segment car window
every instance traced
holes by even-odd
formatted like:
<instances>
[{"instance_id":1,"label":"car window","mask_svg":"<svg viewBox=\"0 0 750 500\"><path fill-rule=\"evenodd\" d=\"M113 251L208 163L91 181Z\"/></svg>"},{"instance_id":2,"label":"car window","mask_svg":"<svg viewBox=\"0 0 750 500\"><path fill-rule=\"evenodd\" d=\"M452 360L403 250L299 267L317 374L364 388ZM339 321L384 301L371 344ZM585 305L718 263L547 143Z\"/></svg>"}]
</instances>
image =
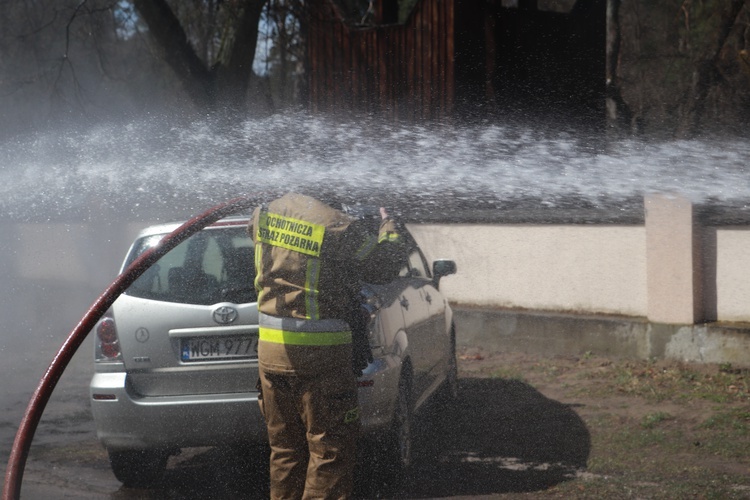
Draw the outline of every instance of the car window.
<instances>
[{"instance_id":1,"label":"car window","mask_svg":"<svg viewBox=\"0 0 750 500\"><path fill-rule=\"evenodd\" d=\"M252 242L243 228L230 228L224 227L220 229L208 229L195 234L163 256L158 261L133 283L125 293L132 296L162 301L208 305L224 301L238 303L255 302L257 298L253 284L255 274L253 248ZM136 242L128 259L128 263L133 261L140 254L158 242L164 235L146 237Z\"/></svg>"},{"instance_id":2,"label":"car window","mask_svg":"<svg viewBox=\"0 0 750 500\"><path fill-rule=\"evenodd\" d=\"M409 252L407 264L402 268L399 274L402 277L415 277L430 278L430 274L424 257L419 249L415 247Z\"/></svg>"}]
</instances>

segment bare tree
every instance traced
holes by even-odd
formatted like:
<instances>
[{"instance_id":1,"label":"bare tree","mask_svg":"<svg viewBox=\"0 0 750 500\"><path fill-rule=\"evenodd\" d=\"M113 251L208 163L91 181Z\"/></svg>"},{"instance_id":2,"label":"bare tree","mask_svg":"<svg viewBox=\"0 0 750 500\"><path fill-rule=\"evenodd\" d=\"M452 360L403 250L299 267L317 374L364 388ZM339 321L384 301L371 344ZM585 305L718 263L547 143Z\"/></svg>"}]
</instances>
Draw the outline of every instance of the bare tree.
<instances>
[{"instance_id":1,"label":"bare tree","mask_svg":"<svg viewBox=\"0 0 750 500\"><path fill-rule=\"evenodd\" d=\"M166 0L133 0L134 5L147 26L150 34L160 48L165 61L174 72L192 101L199 107L243 114L246 109L247 93L253 73L253 63L257 42L258 26L263 8L267 0L219 0L179 2L173 0L172 5L180 9L173 9Z\"/></svg>"},{"instance_id":2,"label":"bare tree","mask_svg":"<svg viewBox=\"0 0 750 500\"><path fill-rule=\"evenodd\" d=\"M174 76L163 70L149 51L140 34L143 28L129 3L117 0L0 0L0 104L4 119L0 127L0 136L20 133L52 126L67 126L73 121L77 124L139 115L146 109L152 110L177 102Z\"/></svg>"},{"instance_id":3,"label":"bare tree","mask_svg":"<svg viewBox=\"0 0 750 500\"><path fill-rule=\"evenodd\" d=\"M145 112L224 111L233 116L245 116L262 106L263 112L273 111L272 90L275 103L299 103L304 49L302 32L303 0L112 0L0 0L0 104L7 119L1 134L66 123L75 118L91 123L103 119L137 116ZM259 77L253 71L259 29L266 31L268 39L266 68Z\"/></svg>"},{"instance_id":4,"label":"bare tree","mask_svg":"<svg viewBox=\"0 0 750 500\"><path fill-rule=\"evenodd\" d=\"M696 63L693 75L693 83L690 89L687 107L681 118L680 125L677 132L678 136L687 137L695 135L702 123L708 95L712 88L722 81L722 76L718 68L718 63L723 49L738 19L740 13L747 3L747 0L731 0L728 6L722 13L718 32L713 44Z\"/></svg>"}]
</instances>

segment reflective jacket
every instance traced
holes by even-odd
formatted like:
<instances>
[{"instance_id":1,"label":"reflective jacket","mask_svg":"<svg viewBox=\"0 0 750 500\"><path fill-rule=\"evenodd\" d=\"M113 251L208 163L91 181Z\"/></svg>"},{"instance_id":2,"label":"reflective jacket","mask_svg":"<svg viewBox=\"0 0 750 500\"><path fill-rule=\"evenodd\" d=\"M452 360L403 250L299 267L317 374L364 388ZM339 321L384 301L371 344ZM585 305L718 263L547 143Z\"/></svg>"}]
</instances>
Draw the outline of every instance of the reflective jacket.
<instances>
[{"instance_id":1,"label":"reflective jacket","mask_svg":"<svg viewBox=\"0 0 750 500\"><path fill-rule=\"evenodd\" d=\"M380 283L389 281L396 276L400 267L400 238L392 219L381 220L378 231L368 231L368 221L350 216L306 195L290 193L254 211L249 230L255 243L256 281L260 318L259 365L268 371L283 373L320 370L332 362L351 362L352 333L347 320L353 312L355 300L362 282Z\"/></svg>"}]
</instances>

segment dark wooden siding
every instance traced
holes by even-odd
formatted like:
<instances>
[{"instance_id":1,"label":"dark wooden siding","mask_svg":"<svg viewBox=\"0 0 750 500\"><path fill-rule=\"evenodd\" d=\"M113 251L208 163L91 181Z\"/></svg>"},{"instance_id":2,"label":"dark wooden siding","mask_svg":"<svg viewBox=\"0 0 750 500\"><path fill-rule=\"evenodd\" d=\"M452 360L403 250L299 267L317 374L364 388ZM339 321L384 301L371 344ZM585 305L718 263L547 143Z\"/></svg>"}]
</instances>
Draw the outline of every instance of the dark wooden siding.
<instances>
[{"instance_id":1,"label":"dark wooden siding","mask_svg":"<svg viewBox=\"0 0 750 500\"><path fill-rule=\"evenodd\" d=\"M454 0L422 0L404 25L379 26L364 28L348 25L330 0L309 0L310 21L307 39L308 47L308 87L310 107L314 111L330 112L356 110L368 113L387 114L394 118L411 119L434 119L452 115L454 100Z\"/></svg>"},{"instance_id":2,"label":"dark wooden siding","mask_svg":"<svg viewBox=\"0 0 750 500\"><path fill-rule=\"evenodd\" d=\"M605 0L579 0L569 13L537 11L534 0L519 1L519 8L505 8L501 0L420 0L404 25L377 25L370 27L358 27L346 22L332 0L309 0L307 80L308 102L312 112L341 113L359 112L406 120L431 120L449 117L507 117L555 119L568 123L575 121L599 126L604 118Z\"/></svg>"}]
</instances>

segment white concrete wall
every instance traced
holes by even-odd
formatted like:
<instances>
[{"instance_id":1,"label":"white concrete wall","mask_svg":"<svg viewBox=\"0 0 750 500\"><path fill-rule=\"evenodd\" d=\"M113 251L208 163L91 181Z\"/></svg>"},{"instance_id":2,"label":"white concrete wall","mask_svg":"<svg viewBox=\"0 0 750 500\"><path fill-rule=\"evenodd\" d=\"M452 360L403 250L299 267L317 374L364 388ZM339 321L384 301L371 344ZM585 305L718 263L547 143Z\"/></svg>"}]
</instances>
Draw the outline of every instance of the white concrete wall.
<instances>
[{"instance_id":1,"label":"white concrete wall","mask_svg":"<svg viewBox=\"0 0 750 500\"><path fill-rule=\"evenodd\" d=\"M450 300L458 304L505 308L648 317L648 301L646 231L644 226L568 225L497 225L459 224L455 225L411 225L410 229L426 250L428 259L449 258L456 261L459 274L446 278L440 285ZM40 281L88 287L86 299L104 290L114 277L124 255L137 230L146 224L132 224L123 226L70 224L7 224L2 226L3 260L0 264L4 280L4 294L11 294L19 301L26 296L23 287L28 283L37 288ZM716 310L718 321L750 322L750 227L716 228Z\"/></svg>"},{"instance_id":2,"label":"white concrete wall","mask_svg":"<svg viewBox=\"0 0 750 500\"><path fill-rule=\"evenodd\" d=\"M712 299L705 297L704 266L707 262L703 247L705 243L701 237L703 232L696 223L693 204L687 198L670 194L651 194L644 197L646 241L647 281L647 295L648 299L647 316L651 321L668 324L692 324L705 320L710 306L707 301Z\"/></svg>"},{"instance_id":3,"label":"white concrete wall","mask_svg":"<svg viewBox=\"0 0 750 500\"><path fill-rule=\"evenodd\" d=\"M40 280L82 284L103 289L114 279L129 247L139 231L148 224L134 223L121 225L103 224L68 224L64 223L46 224L21 224L2 227L2 236L12 243L12 250L1 258L10 261L6 264L20 280Z\"/></svg>"},{"instance_id":4,"label":"white concrete wall","mask_svg":"<svg viewBox=\"0 0 750 500\"><path fill-rule=\"evenodd\" d=\"M719 320L735 322L750 322L750 227L737 227L717 229L717 244L716 255L717 315Z\"/></svg>"},{"instance_id":5,"label":"white concrete wall","mask_svg":"<svg viewBox=\"0 0 750 500\"><path fill-rule=\"evenodd\" d=\"M420 244L426 249L428 259L449 258L457 262L458 274L445 279L441 286L451 300L460 304L587 313L600 313L645 316L647 311L646 241L644 226L610 226L486 225L411 225L410 229Z\"/></svg>"}]
</instances>

